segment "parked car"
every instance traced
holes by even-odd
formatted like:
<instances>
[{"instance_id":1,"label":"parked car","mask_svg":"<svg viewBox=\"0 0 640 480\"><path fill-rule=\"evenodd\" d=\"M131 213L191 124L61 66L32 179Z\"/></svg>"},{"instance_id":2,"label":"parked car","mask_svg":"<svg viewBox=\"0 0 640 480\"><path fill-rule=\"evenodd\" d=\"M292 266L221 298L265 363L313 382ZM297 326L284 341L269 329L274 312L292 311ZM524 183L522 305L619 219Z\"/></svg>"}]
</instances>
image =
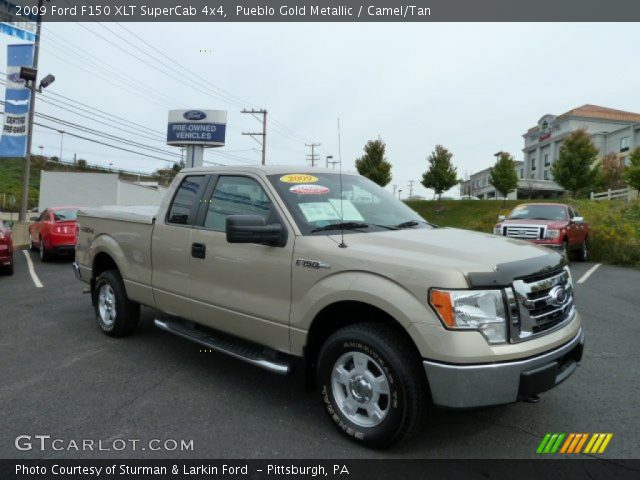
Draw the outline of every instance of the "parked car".
<instances>
[{"instance_id":1,"label":"parked car","mask_svg":"<svg viewBox=\"0 0 640 480\"><path fill-rule=\"evenodd\" d=\"M526 240L536 244L556 249L561 253L568 257L570 253L575 253L576 258L581 261L586 261L588 257L589 224L579 215L575 208L569 205L556 203L528 203L519 205L507 216L499 216L499 222L494 227L494 234L514 238Z\"/></svg>"},{"instance_id":2,"label":"parked car","mask_svg":"<svg viewBox=\"0 0 640 480\"><path fill-rule=\"evenodd\" d=\"M14 250L13 245L11 228L13 225L13 221L2 221L0 218L0 274L12 275L14 270L13 255Z\"/></svg>"},{"instance_id":3,"label":"parked car","mask_svg":"<svg viewBox=\"0 0 640 480\"><path fill-rule=\"evenodd\" d=\"M576 369L582 356L584 338L574 303L571 273L559 253L484 233L433 226L389 192L362 176L321 169L289 170L286 166L191 168L178 173L159 208L143 207L84 209L78 215L80 227L74 270L78 278L89 284L98 326L108 336L121 337L133 333L140 316L140 304L156 308L156 327L277 374L290 374L296 364L303 366L309 384L316 382L320 401L331 422L350 439L371 447L384 448L421 429L421 419L431 405L465 409L529 400L565 381Z\"/></svg>"},{"instance_id":4,"label":"parked car","mask_svg":"<svg viewBox=\"0 0 640 480\"><path fill-rule=\"evenodd\" d=\"M29 227L29 246L32 251L38 251L42 261L49 261L53 255L69 256L73 256L77 239L77 207L54 207L45 209L39 216L30 218L34 221Z\"/></svg>"}]
</instances>

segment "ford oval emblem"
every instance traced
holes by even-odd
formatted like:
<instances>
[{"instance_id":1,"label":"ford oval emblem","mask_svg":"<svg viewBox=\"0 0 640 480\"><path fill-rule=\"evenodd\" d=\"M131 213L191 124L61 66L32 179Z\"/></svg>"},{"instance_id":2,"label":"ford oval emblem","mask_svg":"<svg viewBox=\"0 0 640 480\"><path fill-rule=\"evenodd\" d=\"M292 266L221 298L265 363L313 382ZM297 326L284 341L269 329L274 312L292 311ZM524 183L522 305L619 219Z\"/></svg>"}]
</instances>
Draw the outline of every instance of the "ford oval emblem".
<instances>
[{"instance_id":1,"label":"ford oval emblem","mask_svg":"<svg viewBox=\"0 0 640 480\"><path fill-rule=\"evenodd\" d=\"M19 73L12 73L8 75L8 79L10 82L22 84L23 83L25 83L25 80L21 78Z\"/></svg>"},{"instance_id":2,"label":"ford oval emblem","mask_svg":"<svg viewBox=\"0 0 640 480\"><path fill-rule=\"evenodd\" d=\"M195 121L203 120L207 118L207 117L206 113L201 111L196 110L192 110L184 113L183 116L186 120Z\"/></svg>"}]
</instances>

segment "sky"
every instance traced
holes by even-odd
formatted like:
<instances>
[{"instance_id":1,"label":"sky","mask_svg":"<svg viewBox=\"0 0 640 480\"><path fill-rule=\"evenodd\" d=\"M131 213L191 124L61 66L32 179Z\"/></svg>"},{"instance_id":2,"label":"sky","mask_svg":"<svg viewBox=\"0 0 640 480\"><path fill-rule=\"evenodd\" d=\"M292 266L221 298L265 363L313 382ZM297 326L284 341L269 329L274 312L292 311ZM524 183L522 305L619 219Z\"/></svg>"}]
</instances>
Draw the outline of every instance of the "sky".
<instances>
[{"instance_id":1,"label":"sky","mask_svg":"<svg viewBox=\"0 0 640 480\"><path fill-rule=\"evenodd\" d=\"M43 28L40 72L57 76L49 90L155 130L158 138L140 138L42 102L37 102L36 111L153 146L175 155L180 149L164 145L168 110L175 108L228 110L227 146L207 152L205 160L229 164L260 163L259 145L241 132L260 130L259 121L239 112L243 107L268 109L267 163L306 166L307 143L321 143L316 150L323 164L326 156L342 157L344 170L352 170L367 141L380 137L387 144L387 158L392 164L393 182L407 196L409 180L415 181L414 194L432 196L420 183L427 157L438 143L451 150L459 178L492 165L496 151L507 151L522 160L523 133L547 113L558 114L587 103L640 113L637 80L640 76L637 49L640 39L638 24L488 23L320 23L229 23L146 23L114 24L46 23ZM62 139L62 160L72 160L74 153L92 163L148 173L169 163L111 149L36 126L33 153L59 156ZM0 71L6 71L6 44L20 42L0 35ZM341 149L338 143L337 118L341 126ZM55 98L46 92L40 98ZM457 197L457 187L449 194Z\"/></svg>"}]
</instances>

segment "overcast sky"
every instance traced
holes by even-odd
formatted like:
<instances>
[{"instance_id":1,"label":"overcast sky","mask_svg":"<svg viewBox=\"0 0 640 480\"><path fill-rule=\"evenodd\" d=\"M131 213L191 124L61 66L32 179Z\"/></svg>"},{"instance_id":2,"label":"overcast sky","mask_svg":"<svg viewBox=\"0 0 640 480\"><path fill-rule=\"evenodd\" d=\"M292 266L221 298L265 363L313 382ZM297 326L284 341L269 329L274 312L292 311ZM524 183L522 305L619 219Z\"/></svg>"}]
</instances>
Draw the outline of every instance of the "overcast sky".
<instances>
[{"instance_id":1,"label":"overcast sky","mask_svg":"<svg viewBox=\"0 0 640 480\"><path fill-rule=\"evenodd\" d=\"M393 182L407 194L409 179L417 182L416 194L431 195L419 185L428 155L438 143L451 150L460 176L492 165L496 151L505 150L522 160L523 133L547 113L559 114L586 102L640 113L638 46L640 42L639 24L413 24L301 23L295 24L147 23L123 25L159 50L189 69L179 75L154 61L149 55L168 61L116 24L48 24L43 29L40 73L54 73L57 79L50 90L154 129L161 135L166 133L167 111L172 108L202 108L221 109L229 111L226 151L238 158L223 158L210 151L204 158L222 163L259 162L258 145L240 132L259 129L259 122L239 112L240 104L229 104L217 95L221 89L240 99L245 107L264 107L284 128L269 123L267 162L277 164L305 165L305 141L323 144L317 150L323 161L326 155L338 156L337 117L341 120L344 169L352 169L367 140L380 137L387 143L387 156L393 165ZM63 159L72 160L74 152L92 163L148 172L167 164L64 136ZM133 134L124 134L40 101L37 111L107 132L133 139ZM34 154L41 145L46 156L59 155L61 134L36 127ZM0 39L0 64L6 72L6 45L15 41L4 35ZM191 70L210 82L209 90L196 86ZM120 73L146 83L147 89L121 80ZM140 138L140 142L178 152L159 141ZM168 77L146 63L155 65L175 78ZM115 33L140 48L144 53L117 37Z\"/></svg>"}]
</instances>

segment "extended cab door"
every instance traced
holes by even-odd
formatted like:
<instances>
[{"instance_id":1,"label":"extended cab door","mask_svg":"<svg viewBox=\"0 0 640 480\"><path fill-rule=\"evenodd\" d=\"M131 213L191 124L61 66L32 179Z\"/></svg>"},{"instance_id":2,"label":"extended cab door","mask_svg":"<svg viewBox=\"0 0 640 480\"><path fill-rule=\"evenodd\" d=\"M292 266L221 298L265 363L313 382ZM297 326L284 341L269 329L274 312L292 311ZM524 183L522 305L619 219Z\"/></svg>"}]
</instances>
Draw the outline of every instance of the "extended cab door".
<instances>
[{"instance_id":1,"label":"extended cab door","mask_svg":"<svg viewBox=\"0 0 640 480\"><path fill-rule=\"evenodd\" d=\"M195 223L198 210L211 175L187 175L178 186L163 218L157 218L153 231L151 247L152 263L152 284L154 292L155 305L159 309L170 314L190 319L191 313L191 303L189 299L191 244L192 229Z\"/></svg>"},{"instance_id":2,"label":"extended cab door","mask_svg":"<svg viewBox=\"0 0 640 480\"><path fill-rule=\"evenodd\" d=\"M279 350L289 351L289 317L291 302L291 274L294 238L290 229L259 178L243 174L218 176L209 188L199 215L198 225L193 229L192 238L191 279L190 294L193 300L192 311L194 321ZM261 215L270 223L280 222L288 231L287 242L284 247L278 247L254 244L229 244L226 239L226 219L227 215Z\"/></svg>"}]
</instances>

